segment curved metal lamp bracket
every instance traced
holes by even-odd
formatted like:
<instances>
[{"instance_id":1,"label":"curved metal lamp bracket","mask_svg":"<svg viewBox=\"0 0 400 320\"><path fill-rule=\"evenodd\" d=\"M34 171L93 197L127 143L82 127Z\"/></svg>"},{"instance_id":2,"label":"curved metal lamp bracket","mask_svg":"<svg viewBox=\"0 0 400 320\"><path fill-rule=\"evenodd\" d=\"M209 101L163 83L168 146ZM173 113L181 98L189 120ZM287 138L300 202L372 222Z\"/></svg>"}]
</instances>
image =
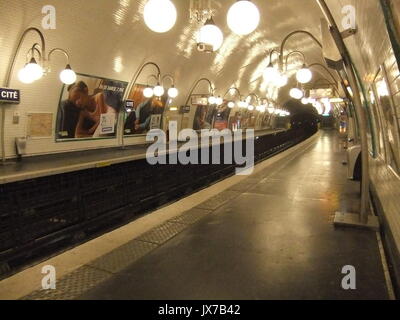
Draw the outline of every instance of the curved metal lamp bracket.
<instances>
[{"instance_id":1,"label":"curved metal lamp bracket","mask_svg":"<svg viewBox=\"0 0 400 320\"><path fill-rule=\"evenodd\" d=\"M201 82L207 82L209 85L209 92L210 94L214 94L215 89L212 83L209 79L205 78L200 78L202 79L197 80L190 91L186 100L185 105L188 105L190 99L193 94L194 91Z\"/></svg>"}]
</instances>

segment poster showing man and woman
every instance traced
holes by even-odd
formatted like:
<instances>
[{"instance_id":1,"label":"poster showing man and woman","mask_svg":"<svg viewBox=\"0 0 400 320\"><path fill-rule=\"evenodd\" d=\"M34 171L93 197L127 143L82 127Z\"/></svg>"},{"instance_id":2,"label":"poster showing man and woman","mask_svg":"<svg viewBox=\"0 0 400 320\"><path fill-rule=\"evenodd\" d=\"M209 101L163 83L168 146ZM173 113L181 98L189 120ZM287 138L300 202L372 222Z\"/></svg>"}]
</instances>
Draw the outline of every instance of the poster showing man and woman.
<instances>
[{"instance_id":1,"label":"poster showing man and woman","mask_svg":"<svg viewBox=\"0 0 400 320\"><path fill-rule=\"evenodd\" d=\"M128 83L125 82L78 74L76 82L68 86L64 86L59 104L56 123L56 134L57 140L90 139L115 137L118 117L118 115Z\"/></svg>"},{"instance_id":2,"label":"poster showing man and woman","mask_svg":"<svg viewBox=\"0 0 400 320\"><path fill-rule=\"evenodd\" d=\"M134 86L129 94L128 99L134 102L132 111L126 115L124 127L124 134L128 136L133 135L145 134L152 129L161 129L162 125L162 118L168 102L168 96L166 92L162 97L154 96L150 98L146 98L143 93L146 86L138 84Z\"/></svg>"},{"instance_id":3,"label":"poster showing man and woman","mask_svg":"<svg viewBox=\"0 0 400 320\"><path fill-rule=\"evenodd\" d=\"M193 129L197 131L207 129L212 129L223 130L228 128L229 122L229 118L231 110L228 106L226 100L221 106L211 105L205 105L197 104L196 112L194 118Z\"/></svg>"}]
</instances>

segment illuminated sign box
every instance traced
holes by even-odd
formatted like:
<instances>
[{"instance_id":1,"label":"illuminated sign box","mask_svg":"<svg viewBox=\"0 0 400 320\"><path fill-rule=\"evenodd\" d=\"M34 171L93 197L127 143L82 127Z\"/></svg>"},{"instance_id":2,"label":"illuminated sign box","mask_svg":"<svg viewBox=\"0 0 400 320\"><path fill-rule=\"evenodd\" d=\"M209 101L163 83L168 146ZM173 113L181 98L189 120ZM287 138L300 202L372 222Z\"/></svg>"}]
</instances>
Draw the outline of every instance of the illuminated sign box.
<instances>
[{"instance_id":1,"label":"illuminated sign box","mask_svg":"<svg viewBox=\"0 0 400 320\"><path fill-rule=\"evenodd\" d=\"M0 88L0 102L3 103L8 103L19 104L20 102L20 90L13 89L7 88Z\"/></svg>"}]
</instances>

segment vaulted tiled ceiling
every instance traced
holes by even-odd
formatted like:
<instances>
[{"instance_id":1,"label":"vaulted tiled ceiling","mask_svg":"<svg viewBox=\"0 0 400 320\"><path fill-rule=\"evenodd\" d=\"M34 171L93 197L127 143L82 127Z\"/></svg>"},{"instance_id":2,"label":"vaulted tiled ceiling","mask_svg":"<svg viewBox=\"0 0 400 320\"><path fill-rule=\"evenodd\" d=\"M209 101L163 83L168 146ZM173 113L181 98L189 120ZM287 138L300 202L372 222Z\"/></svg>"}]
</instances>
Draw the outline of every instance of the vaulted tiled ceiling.
<instances>
[{"instance_id":1,"label":"vaulted tiled ceiling","mask_svg":"<svg viewBox=\"0 0 400 320\"><path fill-rule=\"evenodd\" d=\"M222 29L225 39L223 46L217 53L209 54L197 52L195 35L199 26L189 21L189 0L173 0L178 10L178 22L170 32L163 34L157 34L149 30L143 22L142 13L146 0L68 0L54 0L50 2L57 8L57 29L44 32L51 47L60 46L70 51L74 68L79 72L129 81L140 64L149 60L157 62L161 66L163 73L174 74L181 94L179 103L183 103L193 82L201 77L207 77L213 81L218 89L219 94L223 94L231 85L237 85L244 94L253 92L265 97L267 88L260 77L268 62L268 51L279 46L283 38L292 31L299 29L306 30L321 38L320 20L323 16L316 2L312 0L254 0L261 13L261 22L256 31L248 36L241 37L234 34L229 30L226 20L227 11L235 0L211 1L216 10L215 23ZM4 15L0 40L4 46L0 49L1 56L9 56L19 33L28 26L40 26L42 17L41 8L49 2L41 0L21 0L11 2L1 1L0 10L8 10L14 14ZM298 34L287 43L287 51L300 50L304 52L309 63L323 62L321 49L309 38ZM280 91L278 100L282 103L288 100L288 91L290 85ZM300 63L294 55L291 68L297 68ZM0 68L0 78L5 76L5 63ZM20 56L19 65L23 64L25 58ZM146 74L139 80L146 83ZM315 78L320 77L319 73L315 73ZM277 95L270 90L269 95ZM206 89L199 88L200 93Z\"/></svg>"}]
</instances>

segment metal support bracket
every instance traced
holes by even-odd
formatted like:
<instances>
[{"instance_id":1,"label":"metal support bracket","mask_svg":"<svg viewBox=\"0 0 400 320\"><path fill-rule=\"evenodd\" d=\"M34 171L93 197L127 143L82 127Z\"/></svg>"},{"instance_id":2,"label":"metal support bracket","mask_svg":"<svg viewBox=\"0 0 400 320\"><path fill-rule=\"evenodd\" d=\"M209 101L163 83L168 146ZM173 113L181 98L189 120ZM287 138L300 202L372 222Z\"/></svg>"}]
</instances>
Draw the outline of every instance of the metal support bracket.
<instances>
[{"instance_id":1,"label":"metal support bracket","mask_svg":"<svg viewBox=\"0 0 400 320\"><path fill-rule=\"evenodd\" d=\"M341 34L342 38L345 39L356 34L357 33L357 29L349 28L349 29L342 31Z\"/></svg>"}]
</instances>

